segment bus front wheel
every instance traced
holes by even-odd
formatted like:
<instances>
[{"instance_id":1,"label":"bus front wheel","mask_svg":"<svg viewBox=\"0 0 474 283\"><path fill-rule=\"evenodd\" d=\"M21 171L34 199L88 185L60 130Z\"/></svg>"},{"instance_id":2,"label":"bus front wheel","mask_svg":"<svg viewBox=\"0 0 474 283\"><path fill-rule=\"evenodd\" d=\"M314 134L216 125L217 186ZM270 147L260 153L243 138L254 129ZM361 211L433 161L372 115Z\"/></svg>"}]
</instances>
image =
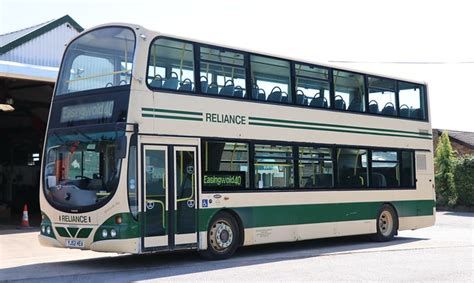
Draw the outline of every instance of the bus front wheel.
<instances>
[{"instance_id":1,"label":"bus front wheel","mask_svg":"<svg viewBox=\"0 0 474 283\"><path fill-rule=\"evenodd\" d=\"M226 212L220 212L213 218L210 225L208 229L207 238L208 246L207 250L198 251L203 258L213 260L219 260L228 258L232 256L235 252L238 247L240 241L239 236L239 227L236 221L233 216Z\"/></svg>"},{"instance_id":2,"label":"bus front wheel","mask_svg":"<svg viewBox=\"0 0 474 283\"><path fill-rule=\"evenodd\" d=\"M386 204L381 207L379 211L377 219L377 231L375 234L371 235L371 239L378 242L384 242L392 240L397 231L398 227L398 219L396 214L392 206Z\"/></svg>"}]
</instances>

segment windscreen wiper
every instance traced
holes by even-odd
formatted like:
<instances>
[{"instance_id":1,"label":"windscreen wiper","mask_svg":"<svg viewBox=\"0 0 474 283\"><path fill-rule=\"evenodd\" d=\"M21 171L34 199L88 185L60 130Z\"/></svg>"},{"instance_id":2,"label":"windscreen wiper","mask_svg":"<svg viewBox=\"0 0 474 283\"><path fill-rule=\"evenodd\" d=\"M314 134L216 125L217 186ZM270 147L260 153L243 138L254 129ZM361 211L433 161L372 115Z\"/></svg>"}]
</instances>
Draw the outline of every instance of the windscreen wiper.
<instances>
[{"instance_id":1,"label":"windscreen wiper","mask_svg":"<svg viewBox=\"0 0 474 283\"><path fill-rule=\"evenodd\" d=\"M81 131L78 129L74 129L74 132L86 138L87 140L91 141L95 140L89 136L85 134Z\"/></svg>"},{"instance_id":2,"label":"windscreen wiper","mask_svg":"<svg viewBox=\"0 0 474 283\"><path fill-rule=\"evenodd\" d=\"M59 134L53 131L53 135L62 143L60 144L64 144L64 140L62 139L60 135L57 135Z\"/></svg>"}]
</instances>

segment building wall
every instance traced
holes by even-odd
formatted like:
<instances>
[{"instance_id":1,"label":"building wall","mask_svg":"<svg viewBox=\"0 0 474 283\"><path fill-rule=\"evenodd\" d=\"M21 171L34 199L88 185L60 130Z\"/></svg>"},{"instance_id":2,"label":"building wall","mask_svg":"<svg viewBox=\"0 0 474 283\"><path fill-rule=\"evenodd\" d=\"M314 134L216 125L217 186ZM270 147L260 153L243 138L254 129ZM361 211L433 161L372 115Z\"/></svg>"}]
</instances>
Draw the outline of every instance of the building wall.
<instances>
[{"instance_id":1,"label":"building wall","mask_svg":"<svg viewBox=\"0 0 474 283\"><path fill-rule=\"evenodd\" d=\"M451 143L453 148L458 154L459 155L463 155L474 154L474 149L467 147L464 145L458 143L453 140L451 140Z\"/></svg>"}]
</instances>

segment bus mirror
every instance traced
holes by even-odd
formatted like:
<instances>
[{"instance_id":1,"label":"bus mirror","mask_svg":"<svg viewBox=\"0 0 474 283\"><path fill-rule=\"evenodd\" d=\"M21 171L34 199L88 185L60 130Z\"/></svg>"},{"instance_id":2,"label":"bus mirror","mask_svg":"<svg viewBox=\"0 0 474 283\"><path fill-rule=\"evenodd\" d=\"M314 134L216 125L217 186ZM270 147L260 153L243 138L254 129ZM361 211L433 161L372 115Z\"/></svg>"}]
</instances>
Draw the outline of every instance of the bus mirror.
<instances>
[{"instance_id":1,"label":"bus mirror","mask_svg":"<svg viewBox=\"0 0 474 283\"><path fill-rule=\"evenodd\" d=\"M117 143L116 158L121 159L125 158L126 157L127 141L126 136L120 136L119 138L118 136Z\"/></svg>"}]
</instances>

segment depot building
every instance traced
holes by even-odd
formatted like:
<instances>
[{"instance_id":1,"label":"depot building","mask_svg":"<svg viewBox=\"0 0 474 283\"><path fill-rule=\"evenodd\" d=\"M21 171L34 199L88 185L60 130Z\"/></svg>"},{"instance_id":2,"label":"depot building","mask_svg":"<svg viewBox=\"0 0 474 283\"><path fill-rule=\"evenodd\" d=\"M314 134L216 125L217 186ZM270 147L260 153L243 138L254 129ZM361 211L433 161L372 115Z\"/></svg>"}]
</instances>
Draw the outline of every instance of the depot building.
<instances>
[{"instance_id":1,"label":"depot building","mask_svg":"<svg viewBox=\"0 0 474 283\"><path fill-rule=\"evenodd\" d=\"M28 204L29 212L32 216L39 214L39 198L40 166L43 150L43 145L49 110L55 82L66 43L84 29L69 16L64 17L8 33L0 35L0 223L8 223L13 221L17 214L21 212L24 204Z\"/></svg>"}]
</instances>

